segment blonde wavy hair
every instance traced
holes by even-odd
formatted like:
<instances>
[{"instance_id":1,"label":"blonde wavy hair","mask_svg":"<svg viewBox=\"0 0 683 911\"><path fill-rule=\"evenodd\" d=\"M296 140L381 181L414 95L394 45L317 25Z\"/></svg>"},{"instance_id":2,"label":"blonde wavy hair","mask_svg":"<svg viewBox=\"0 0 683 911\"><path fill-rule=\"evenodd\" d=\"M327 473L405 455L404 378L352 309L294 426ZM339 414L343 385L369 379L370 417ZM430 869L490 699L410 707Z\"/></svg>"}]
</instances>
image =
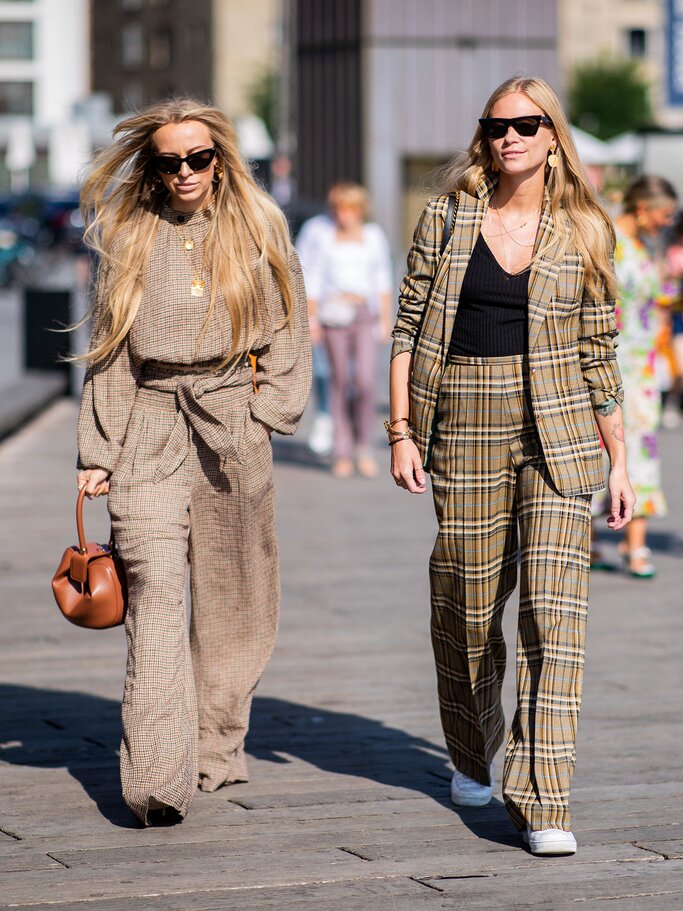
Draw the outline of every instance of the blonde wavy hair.
<instances>
[{"instance_id":1,"label":"blonde wavy hair","mask_svg":"<svg viewBox=\"0 0 683 911\"><path fill-rule=\"evenodd\" d=\"M106 358L126 337L137 314L144 291L144 275L155 238L161 210L169 195L159 191L160 182L152 161L155 131L166 125L194 121L204 124L211 134L218 174L214 175L214 214L205 238L205 262L211 274L211 301L197 344L198 349L216 307L217 295L221 291L231 320L232 338L225 364L249 350L258 322L269 272L273 275L282 296L285 322L289 322L294 304L289 270L290 240L286 219L273 200L255 182L239 152L236 131L222 111L189 98L176 98L163 101L118 123L113 132L114 142L95 157L81 189L81 207L86 226L84 241L100 257L97 278L100 296L105 299L109 319L106 333L81 360L94 364ZM259 252L255 269L253 258L253 243Z\"/></svg>"},{"instance_id":2,"label":"blonde wavy hair","mask_svg":"<svg viewBox=\"0 0 683 911\"><path fill-rule=\"evenodd\" d=\"M517 76L507 80L495 89L485 105L482 117L488 117L496 102L509 94L520 93L526 95L552 122L557 142L558 167L545 169L545 185L556 230L551 242L536 255L551 253L556 262L561 259L568 249L575 249L582 258L585 270L584 289L590 296L614 298L616 288L612 260L615 238L612 222L597 198L578 156L572 137L569 124L555 91L542 79ZM494 165L488 141L478 125L468 150L451 161L440 174L441 192L452 192L459 189L474 196L482 178L495 179Z\"/></svg>"}]
</instances>

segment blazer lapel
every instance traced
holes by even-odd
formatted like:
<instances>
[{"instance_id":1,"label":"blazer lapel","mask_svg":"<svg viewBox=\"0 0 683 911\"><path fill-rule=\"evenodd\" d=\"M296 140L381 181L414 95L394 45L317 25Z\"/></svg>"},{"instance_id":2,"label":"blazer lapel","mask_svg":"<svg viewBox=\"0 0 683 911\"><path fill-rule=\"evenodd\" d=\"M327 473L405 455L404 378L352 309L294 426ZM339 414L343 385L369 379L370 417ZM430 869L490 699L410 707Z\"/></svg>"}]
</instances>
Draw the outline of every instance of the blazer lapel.
<instances>
[{"instance_id":1,"label":"blazer lapel","mask_svg":"<svg viewBox=\"0 0 683 911\"><path fill-rule=\"evenodd\" d=\"M531 267L528 288L528 339L529 351L534 346L557 285L558 276L561 266L561 261L553 261L551 254L555 238L555 224L551 213L549 201L547 199L540 221L534 251L534 260Z\"/></svg>"}]
</instances>

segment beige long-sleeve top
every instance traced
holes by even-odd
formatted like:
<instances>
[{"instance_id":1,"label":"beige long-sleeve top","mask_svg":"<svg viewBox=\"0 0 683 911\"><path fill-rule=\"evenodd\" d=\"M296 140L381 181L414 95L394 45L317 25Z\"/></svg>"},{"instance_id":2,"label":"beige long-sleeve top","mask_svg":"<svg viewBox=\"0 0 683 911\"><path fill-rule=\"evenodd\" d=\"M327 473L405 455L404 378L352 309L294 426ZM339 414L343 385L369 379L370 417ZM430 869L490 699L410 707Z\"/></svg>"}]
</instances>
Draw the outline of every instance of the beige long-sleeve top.
<instances>
[{"instance_id":1,"label":"beige long-sleeve top","mask_svg":"<svg viewBox=\"0 0 683 911\"><path fill-rule=\"evenodd\" d=\"M225 416L211 412L209 392L235 384L239 368L195 374L183 374L182 369L215 365L226 357L231 343L231 328L228 311L219 292L214 313L198 351L197 344L210 302L211 286L208 270L201 273L206 283L203 297L191 296L191 282L201 266L202 243L213 210L205 209L184 217L166 207L160 212L157 232L144 278L144 295L128 336L107 358L86 370L78 427L79 467L114 470L119 459L138 385L154 361L179 368L178 375L155 377L155 386L176 393L180 412L220 457L228 446L221 434ZM264 295L265 302L251 352L256 355L258 393L248 402L252 416L278 433L293 434L306 404L311 382L311 355L305 290L296 252L290 253L290 273L295 304L289 323L285 323L283 301L274 278L268 277ZM99 279L93 317L92 341L94 345L106 334L109 318L106 296L107 282L105 272ZM183 247L174 223L178 225L180 235L195 242L191 259ZM258 252L253 244L254 262Z\"/></svg>"}]
</instances>

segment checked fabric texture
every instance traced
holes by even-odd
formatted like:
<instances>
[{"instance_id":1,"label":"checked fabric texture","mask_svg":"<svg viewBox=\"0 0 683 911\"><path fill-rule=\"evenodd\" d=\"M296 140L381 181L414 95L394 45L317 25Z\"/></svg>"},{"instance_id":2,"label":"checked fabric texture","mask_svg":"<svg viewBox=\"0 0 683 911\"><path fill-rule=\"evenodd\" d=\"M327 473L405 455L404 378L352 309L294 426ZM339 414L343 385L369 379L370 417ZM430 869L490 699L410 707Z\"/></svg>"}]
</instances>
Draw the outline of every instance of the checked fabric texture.
<instances>
[{"instance_id":1,"label":"checked fabric texture","mask_svg":"<svg viewBox=\"0 0 683 911\"><path fill-rule=\"evenodd\" d=\"M193 271L174 227L175 216L168 207L160 213L141 304L128 336L108 358L86 371L78 428L79 464L85 468L101 467L112 472L109 505L116 542L127 572L130 604L126 624L128 654L122 712L121 776L124 800L144 823L152 799L176 808L184 817L197 786L210 792L225 783L247 779L244 745L253 693L275 643L279 609L278 549L274 526L272 456L268 430L293 434L305 406L310 385L311 357L305 291L296 255L292 253L291 276L296 302L290 326L284 326L282 301L272 278L266 284L257 332L250 349L257 355L258 394L254 392L251 368L243 362L227 370L214 367L226 356L230 337L227 310L218 296L216 312L198 348L211 292L209 281L203 298L190 295ZM182 221L182 235L192 239L199 257L211 210L207 208ZM95 341L107 329L107 274L100 275L93 327ZM189 565L192 605L189 635L185 596Z\"/></svg>"},{"instance_id":2,"label":"checked fabric texture","mask_svg":"<svg viewBox=\"0 0 683 911\"><path fill-rule=\"evenodd\" d=\"M529 385L537 428L548 468L556 488L565 495L596 492L605 487L601 453L593 410L624 399L614 342L617 331L613 300L584 295L584 269L579 254L571 249L555 260L556 241L564 227L555 221L547 199L540 220L529 280L528 321ZM434 416L463 280L495 187L495 181L484 178L478 188L476 197L460 191L453 234L442 258L440 248L449 196L437 197L428 203L419 221L408 258L408 272L401 285L398 316L393 333L392 357L404 352L412 353L411 390L411 421L420 455L429 470Z\"/></svg>"},{"instance_id":3,"label":"checked fabric texture","mask_svg":"<svg viewBox=\"0 0 683 911\"><path fill-rule=\"evenodd\" d=\"M517 584L518 553L521 553L517 669L518 706L507 741L503 782L504 803L517 827L570 829L568 798L575 761L575 743L582 688L588 589L590 532L590 495L561 496L556 490L543 455L531 410L527 359L522 356L496 358L451 357L443 374L436 418L431 474L439 531L430 562L432 629L442 723L452 762L461 772L484 784L489 784L489 766L506 733L500 695L506 663L506 650L501 628L504 605Z\"/></svg>"}]
</instances>

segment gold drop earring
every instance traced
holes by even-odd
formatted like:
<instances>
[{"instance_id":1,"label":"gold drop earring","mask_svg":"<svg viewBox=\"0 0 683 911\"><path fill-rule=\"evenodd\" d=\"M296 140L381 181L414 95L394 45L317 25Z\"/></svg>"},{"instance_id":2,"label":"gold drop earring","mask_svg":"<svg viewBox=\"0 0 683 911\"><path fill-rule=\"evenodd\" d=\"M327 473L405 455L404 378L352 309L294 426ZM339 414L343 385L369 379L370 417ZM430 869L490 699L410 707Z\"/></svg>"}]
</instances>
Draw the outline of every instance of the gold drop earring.
<instances>
[{"instance_id":1,"label":"gold drop earring","mask_svg":"<svg viewBox=\"0 0 683 911\"><path fill-rule=\"evenodd\" d=\"M559 162L559 157L556 153L556 143L552 143L550 147L549 154L547 159L547 163L550 168L554 168L558 166Z\"/></svg>"}]
</instances>

